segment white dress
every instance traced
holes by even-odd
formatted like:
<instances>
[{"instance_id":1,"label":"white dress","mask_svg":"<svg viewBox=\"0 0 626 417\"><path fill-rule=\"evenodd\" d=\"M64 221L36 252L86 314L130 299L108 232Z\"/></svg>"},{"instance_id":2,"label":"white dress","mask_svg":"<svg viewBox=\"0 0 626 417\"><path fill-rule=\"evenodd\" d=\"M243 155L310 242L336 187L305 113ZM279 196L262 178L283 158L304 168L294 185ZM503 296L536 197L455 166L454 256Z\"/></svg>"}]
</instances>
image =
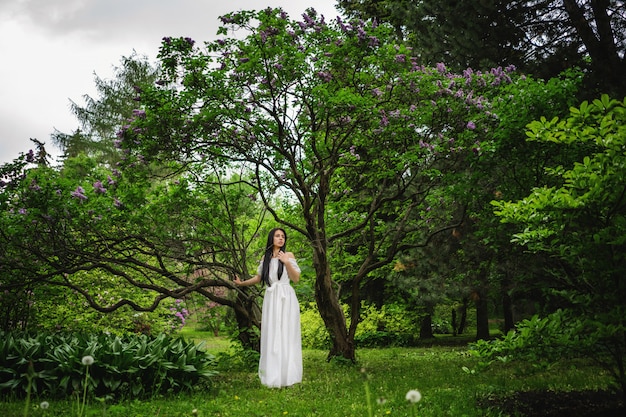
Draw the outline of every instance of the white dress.
<instances>
[{"instance_id":1,"label":"white dress","mask_svg":"<svg viewBox=\"0 0 626 417\"><path fill-rule=\"evenodd\" d=\"M262 384L269 387L285 387L301 382L303 373L301 341L300 314L299 304L294 290L291 286L286 267L284 267L282 277L277 279L279 260L274 258L270 261L269 270L270 286L266 288L262 308L260 357L258 373ZM300 271L295 259L289 260L296 270ZM257 272L261 274L262 262Z\"/></svg>"}]
</instances>

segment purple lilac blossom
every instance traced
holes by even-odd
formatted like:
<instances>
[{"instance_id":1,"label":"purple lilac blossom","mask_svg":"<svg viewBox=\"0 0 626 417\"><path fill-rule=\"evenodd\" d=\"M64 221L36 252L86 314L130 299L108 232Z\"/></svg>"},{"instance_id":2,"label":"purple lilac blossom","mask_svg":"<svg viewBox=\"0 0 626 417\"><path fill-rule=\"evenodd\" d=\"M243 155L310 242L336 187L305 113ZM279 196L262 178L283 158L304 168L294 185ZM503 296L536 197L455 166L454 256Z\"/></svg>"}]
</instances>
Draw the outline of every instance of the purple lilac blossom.
<instances>
[{"instance_id":1,"label":"purple lilac blossom","mask_svg":"<svg viewBox=\"0 0 626 417\"><path fill-rule=\"evenodd\" d=\"M362 29L364 28L359 27L357 30L357 35L358 39L362 41L366 39L367 39L367 33Z\"/></svg>"},{"instance_id":2,"label":"purple lilac blossom","mask_svg":"<svg viewBox=\"0 0 626 417\"><path fill-rule=\"evenodd\" d=\"M83 188L80 186L78 186L71 194L71 196L78 199L82 201L86 200L89 198L83 193L85 192Z\"/></svg>"},{"instance_id":3,"label":"purple lilac blossom","mask_svg":"<svg viewBox=\"0 0 626 417\"><path fill-rule=\"evenodd\" d=\"M329 72L328 72L321 71L317 73L318 77L320 77L323 81L328 82L330 82L332 79L333 78L331 73Z\"/></svg>"},{"instance_id":4,"label":"purple lilac blossom","mask_svg":"<svg viewBox=\"0 0 626 417\"><path fill-rule=\"evenodd\" d=\"M95 192L101 194L107 193L105 192L108 191L104 187L101 181L99 180L98 180L92 184Z\"/></svg>"},{"instance_id":5,"label":"purple lilac blossom","mask_svg":"<svg viewBox=\"0 0 626 417\"><path fill-rule=\"evenodd\" d=\"M307 13L303 13L302 16L307 25L307 26L312 27L315 25L315 21L313 20L311 16L310 17Z\"/></svg>"},{"instance_id":6,"label":"purple lilac blossom","mask_svg":"<svg viewBox=\"0 0 626 417\"><path fill-rule=\"evenodd\" d=\"M385 127L389 125L389 121L385 111L383 110L381 110L381 118L380 125L383 127Z\"/></svg>"},{"instance_id":7,"label":"purple lilac blossom","mask_svg":"<svg viewBox=\"0 0 626 417\"><path fill-rule=\"evenodd\" d=\"M344 24L342 19L340 18L342 17L337 16L336 19L337 22L340 27L341 31L345 33L349 31L348 27Z\"/></svg>"},{"instance_id":8,"label":"purple lilac blossom","mask_svg":"<svg viewBox=\"0 0 626 417\"><path fill-rule=\"evenodd\" d=\"M143 110L139 109L134 109L132 112L134 116L141 118L145 118L146 114L147 113Z\"/></svg>"}]
</instances>

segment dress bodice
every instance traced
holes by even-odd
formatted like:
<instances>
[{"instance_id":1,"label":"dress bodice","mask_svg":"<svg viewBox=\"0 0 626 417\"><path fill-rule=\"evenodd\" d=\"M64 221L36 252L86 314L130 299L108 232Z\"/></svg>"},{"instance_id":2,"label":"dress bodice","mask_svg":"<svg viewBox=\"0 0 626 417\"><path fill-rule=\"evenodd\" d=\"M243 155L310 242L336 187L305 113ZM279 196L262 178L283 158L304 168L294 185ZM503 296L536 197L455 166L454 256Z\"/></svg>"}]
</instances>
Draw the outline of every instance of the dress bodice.
<instances>
[{"instance_id":1,"label":"dress bodice","mask_svg":"<svg viewBox=\"0 0 626 417\"><path fill-rule=\"evenodd\" d=\"M283 272L280 278L278 276L278 269L280 262L278 258L271 258L269 266L269 277L270 285L273 285L275 283L285 284L289 284L289 278L286 266L283 268ZM296 270L300 271L299 267L296 260L292 258L288 260ZM263 262L262 259L257 270L257 274L261 275Z\"/></svg>"}]
</instances>

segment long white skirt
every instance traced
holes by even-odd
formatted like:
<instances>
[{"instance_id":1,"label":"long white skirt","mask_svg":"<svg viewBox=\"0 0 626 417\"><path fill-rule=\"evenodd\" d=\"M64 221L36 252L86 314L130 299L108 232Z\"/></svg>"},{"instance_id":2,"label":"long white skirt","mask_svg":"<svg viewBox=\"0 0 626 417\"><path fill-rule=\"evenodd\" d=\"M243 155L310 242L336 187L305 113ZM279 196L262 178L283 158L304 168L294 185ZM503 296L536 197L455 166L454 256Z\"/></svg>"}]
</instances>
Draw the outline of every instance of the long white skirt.
<instances>
[{"instance_id":1,"label":"long white skirt","mask_svg":"<svg viewBox=\"0 0 626 417\"><path fill-rule=\"evenodd\" d=\"M269 387L285 387L301 382L303 376L300 318L300 310L294 289L290 285L288 279L282 279L267 288L264 297L262 309L261 338L259 369L258 373L262 384Z\"/></svg>"}]
</instances>

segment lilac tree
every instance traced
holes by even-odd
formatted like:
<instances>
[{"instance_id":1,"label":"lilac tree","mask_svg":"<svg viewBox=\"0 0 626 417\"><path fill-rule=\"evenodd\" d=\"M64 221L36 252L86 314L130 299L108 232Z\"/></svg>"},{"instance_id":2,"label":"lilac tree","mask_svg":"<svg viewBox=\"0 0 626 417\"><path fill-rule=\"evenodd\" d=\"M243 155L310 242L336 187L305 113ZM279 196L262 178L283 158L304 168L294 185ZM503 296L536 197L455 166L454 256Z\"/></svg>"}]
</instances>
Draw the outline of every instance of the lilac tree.
<instances>
[{"instance_id":1,"label":"lilac tree","mask_svg":"<svg viewBox=\"0 0 626 417\"><path fill-rule=\"evenodd\" d=\"M390 264L398 253L427 243L431 237L462 222L463 208L456 199L474 161L490 151L489 133L495 122L488 98L503 84L511 82L511 70L499 68L485 74L468 69L461 74L450 73L442 63L433 68L421 65L417 54L408 47L391 42L393 28L358 21L344 22L340 19L330 23L310 9L298 21L290 19L281 9L268 9L256 12L243 11L222 16L221 39L201 46L188 38L164 38L159 56L164 74L155 87L141 91L141 112L120 134L120 146L127 153L126 164L173 160L183 165L199 163L228 175L233 169L249 171L248 181L275 220L301 235L311 244L312 262L316 272L315 289L317 305L333 342L328 357L340 356L354 360L354 335L359 319L359 289L371 272ZM350 282L351 326L347 326L336 292L341 282ZM338 268L345 272L332 274Z\"/></svg>"},{"instance_id":2,"label":"lilac tree","mask_svg":"<svg viewBox=\"0 0 626 417\"><path fill-rule=\"evenodd\" d=\"M152 312L167 300L184 299L196 293L209 300L232 308L242 328L240 336L245 345L254 347L254 334L246 334L244 330L259 326L259 315L254 293L234 296L224 291L214 291L216 287L234 288L230 281L233 274L245 268L247 248L261 224L263 208L249 197L250 189L243 181L222 190L210 171L194 172L189 166L187 173L173 175L170 167L171 177L157 180L155 174L164 170L164 166L152 167L140 166L122 171L98 164L92 159L84 156L67 159L60 168L30 165L31 156L2 167L2 182L0 191L0 303L15 314L3 316L2 329L14 329L28 317L28 311L14 309L8 296L20 297L13 304L31 305L25 294L53 293L53 288L63 287L82 298L87 306L102 313L109 313L126 307L138 312ZM196 183L191 184L187 178L193 172Z\"/></svg>"}]
</instances>

